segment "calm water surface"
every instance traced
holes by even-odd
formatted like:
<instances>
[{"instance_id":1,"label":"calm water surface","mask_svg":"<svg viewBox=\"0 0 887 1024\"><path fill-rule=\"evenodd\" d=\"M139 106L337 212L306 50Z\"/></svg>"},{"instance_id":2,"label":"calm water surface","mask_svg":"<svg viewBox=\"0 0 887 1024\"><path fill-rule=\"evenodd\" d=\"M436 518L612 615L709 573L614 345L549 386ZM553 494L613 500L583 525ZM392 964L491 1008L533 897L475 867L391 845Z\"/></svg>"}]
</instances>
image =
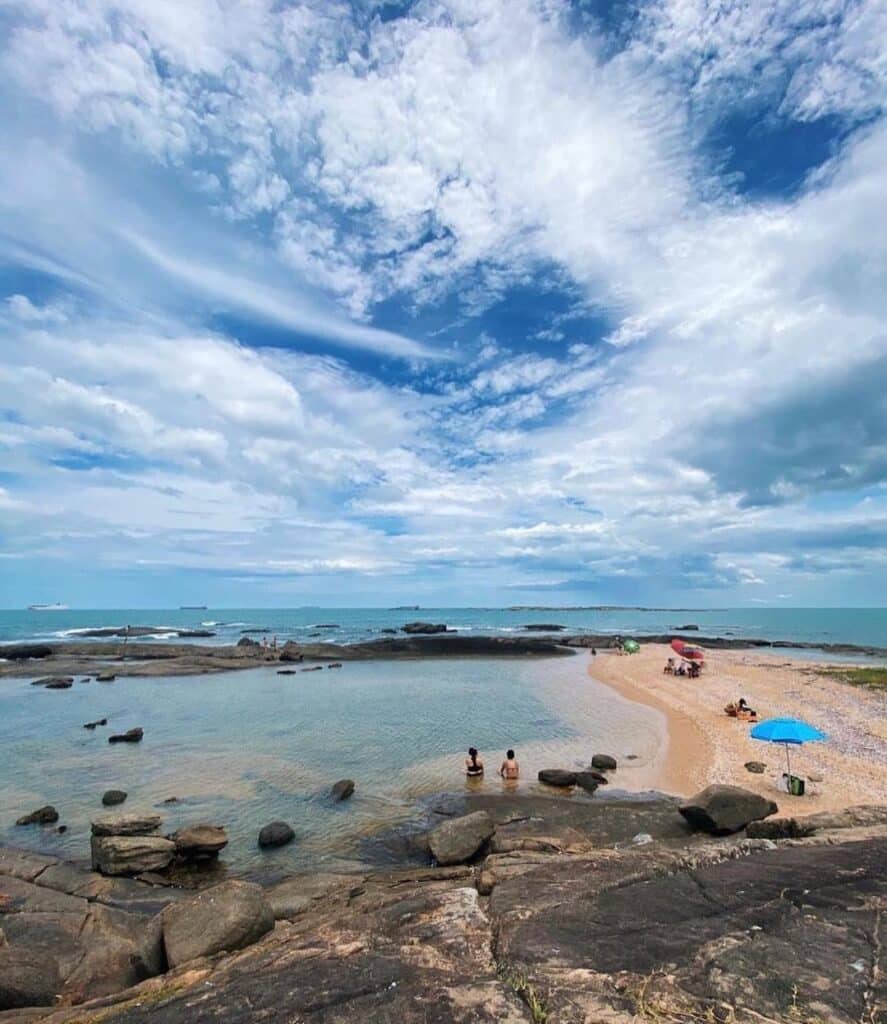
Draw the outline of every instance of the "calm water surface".
<instances>
[{"instance_id":1,"label":"calm water surface","mask_svg":"<svg viewBox=\"0 0 887 1024\"><path fill-rule=\"evenodd\" d=\"M663 724L657 713L625 701L588 677L586 654L572 657L548 659L459 659L350 663L342 669L278 676L273 667L200 677L122 678L111 684L77 682L69 691L48 691L17 679L0 679L0 841L76 858L88 854L89 820L102 812L101 795L108 788L122 788L131 795L120 811L159 810L166 830L204 820L227 826L231 840L225 859L239 870L261 870L272 865L292 871L357 857L364 836L409 814L421 795L465 787L461 761L469 743L481 748L489 773L483 785L502 786L494 773L507 746L517 748L528 784L540 767L584 763L595 749L638 754L639 767L662 755ZM256 849L257 829L274 818L290 821L299 836L296 844L268 855ZM35 827L14 827L15 818L48 802L57 807L69 831L63 836ZM332 783L343 776L355 779L358 791L349 802L334 806L327 796ZM107 735L136 726L146 730L141 744L108 744ZM107 716L109 727L86 731L83 723ZM173 795L181 802L163 805Z\"/></svg>"}]
</instances>

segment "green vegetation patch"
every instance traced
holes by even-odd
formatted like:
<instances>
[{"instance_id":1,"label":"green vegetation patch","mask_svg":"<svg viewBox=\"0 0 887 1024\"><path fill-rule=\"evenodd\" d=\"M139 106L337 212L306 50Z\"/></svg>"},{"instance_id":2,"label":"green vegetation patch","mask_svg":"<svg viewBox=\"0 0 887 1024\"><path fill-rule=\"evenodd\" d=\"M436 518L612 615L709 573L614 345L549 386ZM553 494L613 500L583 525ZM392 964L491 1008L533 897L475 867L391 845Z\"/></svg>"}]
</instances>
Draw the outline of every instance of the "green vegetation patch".
<instances>
[{"instance_id":1,"label":"green vegetation patch","mask_svg":"<svg viewBox=\"0 0 887 1024\"><path fill-rule=\"evenodd\" d=\"M835 668L822 670L821 674L829 676L858 687L878 691L887 690L887 666L871 667Z\"/></svg>"}]
</instances>

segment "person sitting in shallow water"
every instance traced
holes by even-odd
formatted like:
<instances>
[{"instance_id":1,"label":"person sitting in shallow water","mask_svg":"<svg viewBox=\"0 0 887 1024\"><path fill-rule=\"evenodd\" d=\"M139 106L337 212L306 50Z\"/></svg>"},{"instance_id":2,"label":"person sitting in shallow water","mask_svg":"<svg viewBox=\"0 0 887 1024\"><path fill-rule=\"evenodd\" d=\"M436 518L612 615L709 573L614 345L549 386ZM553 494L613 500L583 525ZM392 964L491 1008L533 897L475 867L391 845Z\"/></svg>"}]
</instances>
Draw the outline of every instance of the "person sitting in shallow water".
<instances>
[{"instance_id":1,"label":"person sitting in shallow water","mask_svg":"<svg viewBox=\"0 0 887 1024\"><path fill-rule=\"evenodd\" d=\"M468 757L465 762L466 770L466 775L470 777L481 777L484 773L484 766L476 748L470 747L468 751Z\"/></svg>"},{"instance_id":2,"label":"person sitting in shallow water","mask_svg":"<svg viewBox=\"0 0 887 1024\"><path fill-rule=\"evenodd\" d=\"M517 780L519 776L519 764L516 759L514 750L510 749L506 752L506 757L499 769L499 773L502 778L506 780Z\"/></svg>"}]
</instances>

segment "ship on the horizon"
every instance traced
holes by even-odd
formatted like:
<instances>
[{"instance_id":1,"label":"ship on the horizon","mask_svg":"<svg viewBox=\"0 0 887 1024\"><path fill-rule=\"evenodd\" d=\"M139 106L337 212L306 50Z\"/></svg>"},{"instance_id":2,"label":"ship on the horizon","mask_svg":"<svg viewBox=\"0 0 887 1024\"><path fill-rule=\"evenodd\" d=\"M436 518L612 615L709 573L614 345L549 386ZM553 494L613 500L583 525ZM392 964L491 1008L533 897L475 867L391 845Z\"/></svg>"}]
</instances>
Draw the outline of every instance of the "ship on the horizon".
<instances>
[{"instance_id":1,"label":"ship on the horizon","mask_svg":"<svg viewBox=\"0 0 887 1024\"><path fill-rule=\"evenodd\" d=\"M68 605L61 603L54 603L52 604L34 604L27 606L27 610L34 611L57 611L68 610Z\"/></svg>"}]
</instances>

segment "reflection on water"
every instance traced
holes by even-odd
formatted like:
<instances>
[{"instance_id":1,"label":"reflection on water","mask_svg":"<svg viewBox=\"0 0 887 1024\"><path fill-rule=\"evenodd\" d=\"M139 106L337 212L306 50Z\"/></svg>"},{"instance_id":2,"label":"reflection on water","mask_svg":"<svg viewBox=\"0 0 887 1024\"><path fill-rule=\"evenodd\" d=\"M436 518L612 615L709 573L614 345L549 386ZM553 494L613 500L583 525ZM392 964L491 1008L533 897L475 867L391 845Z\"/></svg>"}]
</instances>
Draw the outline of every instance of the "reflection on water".
<instances>
[{"instance_id":1,"label":"reflection on water","mask_svg":"<svg viewBox=\"0 0 887 1024\"><path fill-rule=\"evenodd\" d=\"M112 684L77 684L69 691L48 691L21 680L0 680L0 840L77 858L88 855L89 820L104 811L100 798L105 789L122 788L131 795L120 810L161 809L166 831L197 820L224 824L232 839L225 858L237 870L261 870L271 863L290 871L354 856L361 836L407 815L417 798L436 791L464 788L463 753L472 743L481 750L488 772L482 786L502 787L496 773L505 748L516 747L523 769L522 787L531 785L540 766L584 764L594 749L637 754L639 768L662 755L662 729L657 712L631 705L587 677L585 656L557 659L451 659L347 664L341 671L278 676L273 668L189 678L120 679ZM257 850L256 837L260 826L277 818L289 821L297 832L297 843L270 854ZM16 817L45 803L54 803L69 831L64 834L12 826ZM332 783L343 776L356 779L357 792L349 802L336 806L327 797ZM108 745L107 735L138 725L146 731L142 744ZM85 731L83 723L107 716L108 728Z\"/></svg>"}]
</instances>

